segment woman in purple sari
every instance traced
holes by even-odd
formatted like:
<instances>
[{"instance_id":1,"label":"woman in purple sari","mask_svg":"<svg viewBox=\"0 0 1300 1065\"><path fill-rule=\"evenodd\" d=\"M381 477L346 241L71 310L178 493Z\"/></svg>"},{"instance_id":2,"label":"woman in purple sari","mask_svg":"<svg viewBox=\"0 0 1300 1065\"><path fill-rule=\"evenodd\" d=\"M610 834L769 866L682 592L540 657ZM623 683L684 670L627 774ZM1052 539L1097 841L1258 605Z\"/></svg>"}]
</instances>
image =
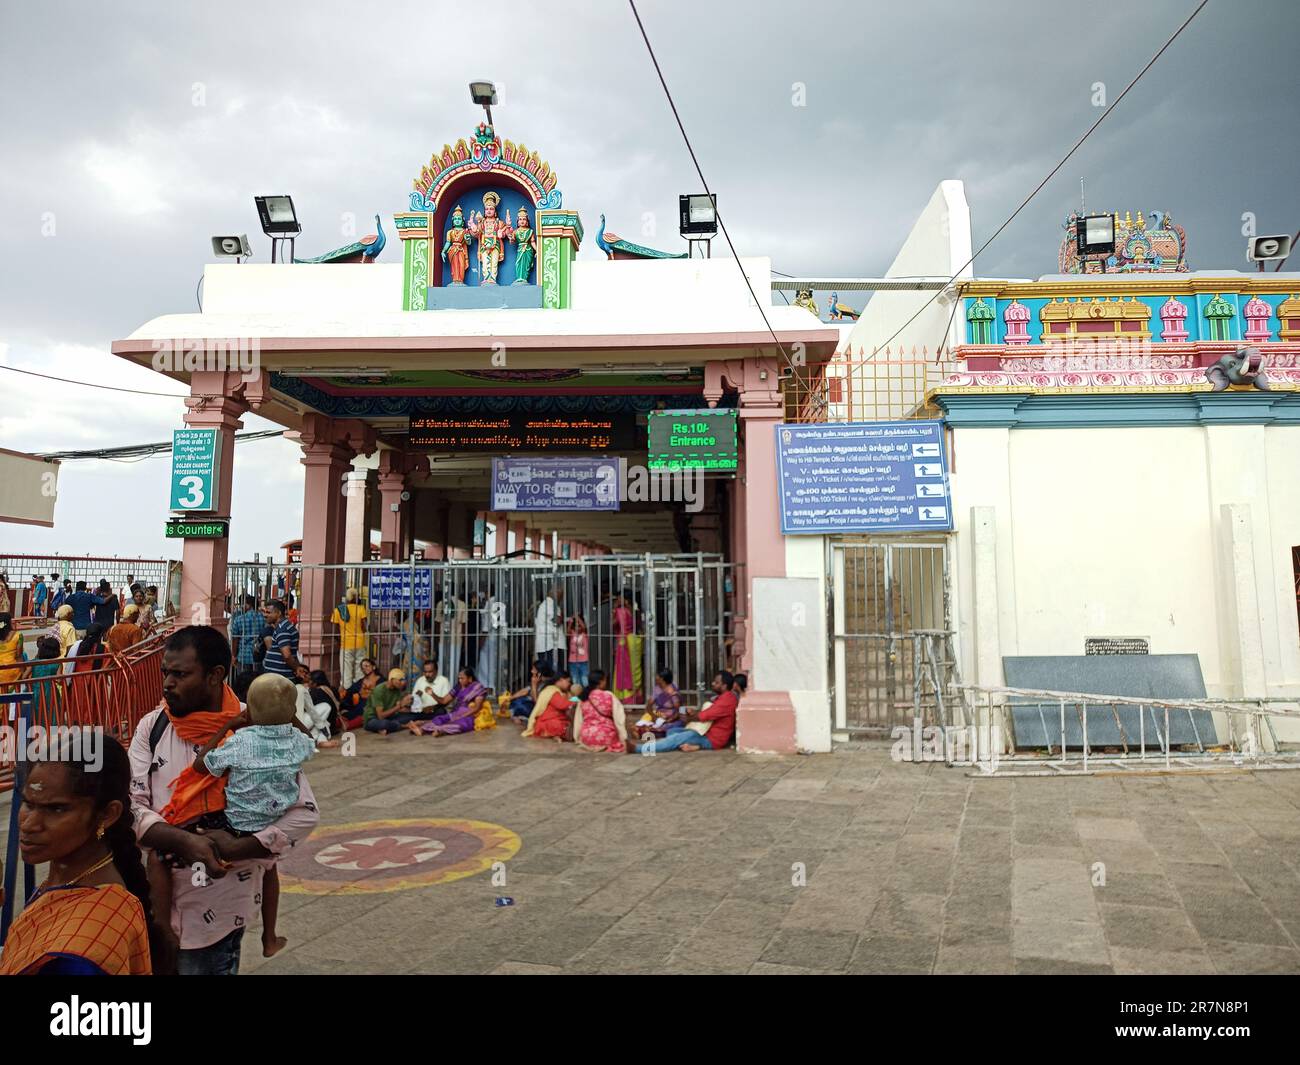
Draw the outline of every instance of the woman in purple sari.
<instances>
[{"instance_id":1,"label":"woman in purple sari","mask_svg":"<svg viewBox=\"0 0 1300 1065\"><path fill-rule=\"evenodd\" d=\"M459 670L457 686L439 702L449 708L448 712L438 715L418 726L424 734L449 735L474 731L475 719L487 689L476 680L473 671L466 667Z\"/></svg>"}]
</instances>

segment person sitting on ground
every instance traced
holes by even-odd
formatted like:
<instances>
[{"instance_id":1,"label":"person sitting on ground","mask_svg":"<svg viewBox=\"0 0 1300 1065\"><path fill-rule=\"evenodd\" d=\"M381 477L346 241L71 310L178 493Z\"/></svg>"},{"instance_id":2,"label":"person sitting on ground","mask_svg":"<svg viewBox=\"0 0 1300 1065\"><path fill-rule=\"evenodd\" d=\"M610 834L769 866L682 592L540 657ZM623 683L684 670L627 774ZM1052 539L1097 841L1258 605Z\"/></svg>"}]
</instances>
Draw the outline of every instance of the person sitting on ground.
<instances>
[{"instance_id":1,"label":"person sitting on ground","mask_svg":"<svg viewBox=\"0 0 1300 1065\"><path fill-rule=\"evenodd\" d=\"M524 732L524 737L552 738L558 741L572 740L573 714L568 693L573 682L566 673L553 677L548 685L540 692Z\"/></svg>"},{"instance_id":2,"label":"person sitting on ground","mask_svg":"<svg viewBox=\"0 0 1300 1065\"><path fill-rule=\"evenodd\" d=\"M720 671L714 678L711 685L715 698L699 711L684 711L683 716L687 727L668 734L660 739L643 741L639 746L633 745L634 750L644 751L648 749L655 753L677 750L690 752L700 750L719 750L728 745L734 735L737 698L733 688L735 678L729 671Z\"/></svg>"},{"instance_id":3,"label":"person sitting on ground","mask_svg":"<svg viewBox=\"0 0 1300 1065\"><path fill-rule=\"evenodd\" d=\"M364 711L367 700L381 678L374 661L369 658L363 658L360 663L360 676L343 693L340 708L341 725L345 731L361 728L364 720Z\"/></svg>"},{"instance_id":4,"label":"person sitting on ground","mask_svg":"<svg viewBox=\"0 0 1300 1065\"><path fill-rule=\"evenodd\" d=\"M274 674L265 674L249 684L247 705L198 750L191 767L196 778L224 777L224 827L237 838L247 838L267 829L297 803L299 795L298 775L302 764L315 755L315 743L296 719L297 695L291 682ZM273 865L264 876L262 913L264 956L271 957L288 942L277 934L279 883L277 870ZM153 899L160 912L171 912L172 871L159 854L153 851L148 866Z\"/></svg>"},{"instance_id":5,"label":"person sitting on ground","mask_svg":"<svg viewBox=\"0 0 1300 1065\"><path fill-rule=\"evenodd\" d=\"M296 720L319 747L335 747L339 745L339 740L331 740L331 719L336 715L337 705L332 697L321 691L321 687L328 688L328 680L323 672L317 671L321 681L316 682L312 672L300 662L295 672L295 684L297 704Z\"/></svg>"},{"instance_id":6,"label":"person sitting on ground","mask_svg":"<svg viewBox=\"0 0 1300 1065\"><path fill-rule=\"evenodd\" d=\"M364 713L364 726L365 730L385 737L392 732L403 730L417 718L411 710L413 696L406 692L406 674L399 668L394 668L389 671L386 682L375 686L367 702Z\"/></svg>"},{"instance_id":7,"label":"person sitting on ground","mask_svg":"<svg viewBox=\"0 0 1300 1065\"><path fill-rule=\"evenodd\" d=\"M440 713L448 703L452 686L447 678L437 673L437 662L430 658L422 662L422 674L416 681L412 690L412 706L417 711L431 711L435 714Z\"/></svg>"},{"instance_id":8,"label":"person sitting on ground","mask_svg":"<svg viewBox=\"0 0 1300 1065\"><path fill-rule=\"evenodd\" d=\"M133 602L128 604L122 613L120 621L109 629L104 637L109 650L115 653L121 653L129 647L143 639L144 633L136 622L139 612L139 607Z\"/></svg>"},{"instance_id":9,"label":"person sitting on ground","mask_svg":"<svg viewBox=\"0 0 1300 1065\"><path fill-rule=\"evenodd\" d=\"M590 686L575 715L574 728L574 738L580 748L591 751L623 754L626 750L627 732L623 705L608 688L609 679L604 671L597 669L590 673Z\"/></svg>"},{"instance_id":10,"label":"person sitting on ground","mask_svg":"<svg viewBox=\"0 0 1300 1065\"><path fill-rule=\"evenodd\" d=\"M446 712L437 715L420 725L412 723L412 730L434 735L451 735L475 731L475 720L486 696L486 688L478 682L470 668L462 667L458 674L458 685L442 697L432 696L437 704L447 708Z\"/></svg>"},{"instance_id":11,"label":"person sitting on ground","mask_svg":"<svg viewBox=\"0 0 1300 1065\"><path fill-rule=\"evenodd\" d=\"M637 723L637 729L647 728L651 731L675 731L685 727L681 717L681 707L679 691L673 682L673 675L670 669L662 669L657 671L654 682L655 692L653 703Z\"/></svg>"},{"instance_id":12,"label":"person sitting on ground","mask_svg":"<svg viewBox=\"0 0 1300 1065\"><path fill-rule=\"evenodd\" d=\"M511 694L509 708L515 722L525 727L536 705L540 690L551 684L555 677L555 671L549 667L534 664L531 668L529 685Z\"/></svg>"},{"instance_id":13,"label":"person sitting on ground","mask_svg":"<svg viewBox=\"0 0 1300 1065\"><path fill-rule=\"evenodd\" d=\"M742 698L747 690L748 684L748 679L746 674L735 674L732 689L736 696L738 701Z\"/></svg>"}]
</instances>

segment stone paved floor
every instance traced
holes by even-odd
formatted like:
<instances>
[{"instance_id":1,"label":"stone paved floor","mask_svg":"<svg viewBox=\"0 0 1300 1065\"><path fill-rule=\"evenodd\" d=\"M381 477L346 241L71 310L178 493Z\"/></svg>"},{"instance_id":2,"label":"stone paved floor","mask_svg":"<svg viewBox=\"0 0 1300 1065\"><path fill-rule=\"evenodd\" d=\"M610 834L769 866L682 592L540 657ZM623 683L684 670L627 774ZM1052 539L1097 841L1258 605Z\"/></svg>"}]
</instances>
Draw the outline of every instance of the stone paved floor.
<instances>
[{"instance_id":1,"label":"stone paved floor","mask_svg":"<svg viewBox=\"0 0 1300 1065\"><path fill-rule=\"evenodd\" d=\"M273 960L261 959L255 931L245 942L244 971L282 973L815 973L1300 973L1300 772L1175 777L988 780L937 765L894 765L885 746L810 757L739 756L733 752L616 757L588 754L501 730L442 739L360 737L354 758L323 751L309 771L327 826L389 818L461 818L494 823L516 832L523 844L506 866L506 887L494 886L488 873L430 886L376 893L284 894L280 922L290 946ZM285 869L304 877L320 866L300 847ZM383 873L342 874L364 885ZM498 894L514 898L512 908L494 905ZM807 886L792 883L801 862Z\"/></svg>"}]
</instances>

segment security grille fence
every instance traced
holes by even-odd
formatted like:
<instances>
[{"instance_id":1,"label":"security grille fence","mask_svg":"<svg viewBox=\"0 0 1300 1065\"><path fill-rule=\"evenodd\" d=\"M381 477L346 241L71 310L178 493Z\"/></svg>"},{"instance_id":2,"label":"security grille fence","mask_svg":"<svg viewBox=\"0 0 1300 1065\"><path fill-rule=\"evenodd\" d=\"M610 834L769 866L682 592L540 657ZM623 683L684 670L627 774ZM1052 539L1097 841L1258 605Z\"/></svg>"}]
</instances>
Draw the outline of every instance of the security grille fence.
<instances>
[{"instance_id":1,"label":"security grille fence","mask_svg":"<svg viewBox=\"0 0 1300 1065\"><path fill-rule=\"evenodd\" d=\"M716 554L656 555L605 555L575 560L507 558L287 567L278 562L234 563L228 569L231 607L237 608L242 595L252 595L260 606L277 597L296 607L304 586L319 587L331 607L354 588L362 605L369 602L368 588L378 572L389 583L398 571L407 571L406 586L421 589L413 606L408 596L387 608L369 608L363 650L382 673L397 666L413 677L427 658L437 662L439 673L453 680L461 666L470 666L480 681L497 693L527 687L530 667L537 659L536 625L539 606L554 589L566 629L579 615L587 626L589 668L605 670L614 689L619 646L626 648L633 679L630 706L642 706L653 694L653 678L658 668L671 670L685 702L707 699L713 673L727 665L734 626L728 598L733 567ZM339 625L326 627L322 669L332 678L345 683L356 679L357 655L344 656ZM634 619L631 632L621 633L614 618L618 600L626 601ZM568 631L553 659L558 670L568 669Z\"/></svg>"},{"instance_id":2,"label":"security grille fence","mask_svg":"<svg viewBox=\"0 0 1300 1065\"><path fill-rule=\"evenodd\" d=\"M835 730L851 734L883 734L920 716L925 725L936 724L933 685L921 670L931 670L936 653L951 655L952 624L949 589L949 561L947 540L835 542L831 544Z\"/></svg>"},{"instance_id":3,"label":"security grille fence","mask_svg":"<svg viewBox=\"0 0 1300 1065\"><path fill-rule=\"evenodd\" d=\"M163 613L166 602L179 603L180 562L163 559L141 559L52 555L0 555L0 573L6 573L13 598L13 612L16 617L30 616L33 608L33 574L40 574L48 583L51 575L58 573L60 580L85 581L89 590L94 590L101 579L107 579L115 593L119 592L129 575L146 587L153 585L159 588L159 615Z\"/></svg>"}]
</instances>

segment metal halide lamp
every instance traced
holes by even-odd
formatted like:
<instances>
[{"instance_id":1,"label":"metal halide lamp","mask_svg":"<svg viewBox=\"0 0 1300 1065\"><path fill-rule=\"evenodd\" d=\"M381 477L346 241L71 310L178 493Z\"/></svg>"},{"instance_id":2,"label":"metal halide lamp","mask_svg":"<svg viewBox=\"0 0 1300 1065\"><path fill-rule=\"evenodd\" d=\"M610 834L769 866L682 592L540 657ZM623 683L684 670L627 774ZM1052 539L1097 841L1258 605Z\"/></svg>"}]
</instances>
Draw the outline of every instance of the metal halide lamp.
<instances>
[{"instance_id":1,"label":"metal halide lamp","mask_svg":"<svg viewBox=\"0 0 1300 1065\"><path fill-rule=\"evenodd\" d=\"M473 103L484 107L486 113L488 125L492 126L491 106L497 104L498 100L495 86L491 81L482 80L469 82L469 87Z\"/></svg>"},{"instance_id":2,"label":"metal halide lamp","mask_svg":"<svg viewBox=\"0 0 1300 1065\"><path fill-rule=\"evenodd\" d=\"M235 258L237 262L251 257L251 247L248 237L245 233L239 236L229 235L211 237L211 243L213 254L219 258Z\"/></svg>"},{"instance_id":3,"label":"metal halide lamp","mask_svg":"<svg viewBox=\"0 0 1300 1065\"><path fill-rule=\"evenodd\" d=\"M1078 221L1076 227L1076 243L1077 251L1081 259L1089 256L1113 254L1115 247L1115 225L1113 216L1108 214L1082 216Z\"/></svg>"},{"instance_id":4,"label":"metal halide lamp","mask_svg":"<svg viewBox=\"0 0 1300 1065\"><path fill-rule=\"evenodd\" d=\"M695 244L703 244L704 257L710 256L712 238L718 230L716 203L716 195L708 194L679 195L679 234L688 241L688 249L693 256Z\"/></svg>"},{"instance_id":5,"label":"metal halide lamp","mask_svg":"<svg viewBox=\"0 0 1300 1065\"><path fill-rule=\"evenodd\" d=\"M267 196L254 196L263 232L272 239L271 263L277 262L277 251L286 239L289 243L289 255L285 262L292 262L294 247L294 239L301 231L301 226L296 217L296 213L291 196L285 195L271 195Z\"/></svg>"}]
</instances>

